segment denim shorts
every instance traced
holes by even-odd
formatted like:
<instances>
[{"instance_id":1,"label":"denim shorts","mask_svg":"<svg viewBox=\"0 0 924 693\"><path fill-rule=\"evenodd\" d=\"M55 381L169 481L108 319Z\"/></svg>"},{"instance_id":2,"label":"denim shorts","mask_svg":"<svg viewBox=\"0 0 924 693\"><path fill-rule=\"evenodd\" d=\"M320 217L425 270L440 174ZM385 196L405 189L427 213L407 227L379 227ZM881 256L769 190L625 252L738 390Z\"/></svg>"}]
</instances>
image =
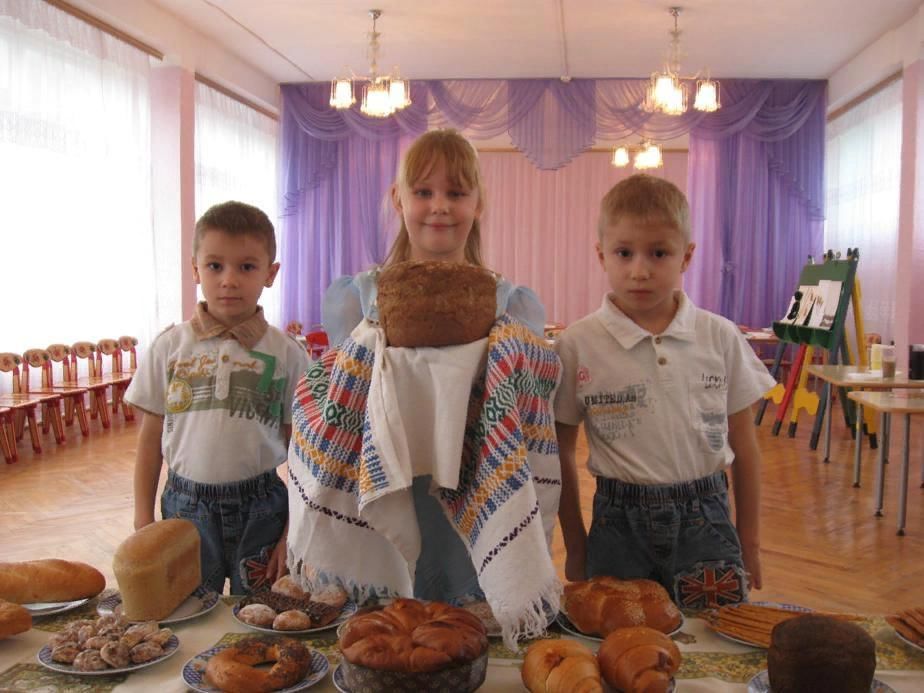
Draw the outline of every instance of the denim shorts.
<instances>
[{"instance_id":1,"label":"denim shorts","mask_svg":"<svg viewBox=\"0 0 924 693\"><path fill-rule=\"evenodd\" d=\"M183 478L170 471L161 500L161 511L164 518L180 518L190 520L199 529L202 582L219 593L223 592L226 578L231 581L230 594L246 594L265 585L265 570L271 553L282 534L288 515L288 499L286 487L274 470L252 478L228 484L202 484Z\"/></svg>"},{"instance_id":2,"label":"denim shorts","mask_svg":"<svg viewBox=\"0 0 924 693\"><path fill-rule=\"evenodd\" d=\"M645 578L660 582L680 607L696 609L746 601L747 586L738 536L730 516L726 474L720 471L692 482L663 485L636 485L599 477L593 503L593 517L587 545L587 575L610 575L625 579Z\"/></svg>"}]
</instances>

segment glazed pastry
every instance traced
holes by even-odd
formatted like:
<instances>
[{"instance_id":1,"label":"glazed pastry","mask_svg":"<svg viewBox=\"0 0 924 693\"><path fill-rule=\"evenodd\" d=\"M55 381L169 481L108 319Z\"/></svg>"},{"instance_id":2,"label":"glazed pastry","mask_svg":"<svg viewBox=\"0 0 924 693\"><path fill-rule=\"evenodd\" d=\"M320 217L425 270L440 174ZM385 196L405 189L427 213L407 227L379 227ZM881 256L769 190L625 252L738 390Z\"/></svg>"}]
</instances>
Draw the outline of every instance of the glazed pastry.
<instances>
[{"instance_id":1,"label":"glazed pastry","mask_svg":"<svg viewBox=\"0 0 924 693\"><path fill-rule=\"evenodd\" d=\"M160 626L155 622L146 622L131 626L125 632L119 640L128 647L132 648L144 640L148 636L158 631Z\"/></svg>"},{"instance_id":2,"label":"glazed pastry","mask_svg":"<svg viewBox=\"0 0 924 693\"><path fill-rule=\"evenodd\" d=\"M161 628L161 629L145 637L143 642L152 642L164 647L173 635L173 631L168 628Z\"/></svg>"},{"instance_id":3,"label":"glazed pastry","mask_svg":"<svg viewBox=\"0 0 924 693\"><path fill-rule=\"evenodd\" d=\"M72 664L80 651L79 645L74 641L61 643L52 648L52 660L59 663Z\"/></svg>"},{"instance_id":4,"label":"glazed pastry","mask_svg":"<svg viewBox=\"0 0 924 693\"><path fill-rule=\"evenodd\" d=\"M164 651L162 647L156 643L145 641L130 649L130 657L132 662L138 664L150 661L164 655Z\"/></svg>"},{"instance_id":5,"label":"glazed pastry","mask_svg":"<svg viewBox=\"0 0 924 693\"><path fill-rule=\"evenodd\" d=\"M100 649L100 655L103 660L113 668L124 668L128 666L130 662L130 652L128 647L117 641L111 641Z\"/></svg>"},{"instance_id":6,"label":"glazed pastry","mask_svg":"<svg viewBox=\"0 0 924 693\"><path fill-rule=\"evenodd\" d=\"M79 671L99 671L104 670L109 667L106 662L101 658L99 650L83 650L73 659L73 667Z\"/></svg>"}]
</instances>

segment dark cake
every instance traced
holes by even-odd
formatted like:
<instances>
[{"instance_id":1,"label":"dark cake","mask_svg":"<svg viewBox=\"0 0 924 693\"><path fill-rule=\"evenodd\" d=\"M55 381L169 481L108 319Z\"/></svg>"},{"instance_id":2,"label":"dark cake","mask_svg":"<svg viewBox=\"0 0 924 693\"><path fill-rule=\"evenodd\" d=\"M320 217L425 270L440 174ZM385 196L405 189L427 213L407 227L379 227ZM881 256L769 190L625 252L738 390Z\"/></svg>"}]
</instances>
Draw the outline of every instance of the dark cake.
<instances>
[{"instance_id":1,"label":"dark cake","mask_svg":"<svg viewBox=\"0 0 924 693\"><path fill-rule=\"evenodd\" d=\"M869 693L876 665L875 642L868 633L855 624L827 616L807 614L779 623L773 628L768 656L768 673L772 693Z\"/></svg>"},{"instance_id":2,"label":"dark cake","mask_svg":"<svg viewBox=\"0 0 924 693\"><path fill-rule=\"evenodd\" d=\"M380 273L377 283L377 302L379 315L389 346L400 347L438 347L469 343L488 336L496 316L496 279L490 271L473 265L432 261L407 261L388 266Z\"/></svg>"}]
</instances>

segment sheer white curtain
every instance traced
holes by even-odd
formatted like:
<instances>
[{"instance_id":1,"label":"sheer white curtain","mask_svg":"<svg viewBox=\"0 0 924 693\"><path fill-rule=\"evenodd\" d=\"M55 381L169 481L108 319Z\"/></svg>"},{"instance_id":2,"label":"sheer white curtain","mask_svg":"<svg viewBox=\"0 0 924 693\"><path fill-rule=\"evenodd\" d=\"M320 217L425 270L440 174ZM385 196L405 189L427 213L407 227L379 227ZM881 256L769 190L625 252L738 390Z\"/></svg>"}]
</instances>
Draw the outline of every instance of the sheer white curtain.
<instances>
[{"instance_id":1,"label":"sheer white curtain","mask_svg":"<svg viewBox=\"0 0 924 693\"><path fill-rule=\"evenodd\" d=\"M200 216L212 205L230 200L237 200L261 208L278 228L276 169L277 153L277 121L223 94L201 82L196 82L195 156L196 164L196 217ZM281 282L278 278L273 287L264 290L260 300L269 323L280 327L280 292ZM276 261L280 260L279 235L277 227L277 250Z\"/></svg>"},{"instance_id":2,"label":"sheer white curtain","mask_svg":"<svg viewBox=\"0 0 924 693\"><path fill-rule=\"evenodd\" d=\"M149 56L44 2L32 0L0 0L0 193L2 216L0 282L4 310L0 323L0 350L21 352L27 348L132 334L148 345L157 331L177 316L158 315L157 282L179 282L179 277L156 272L151 214Z\"/></svg>"},{"instance_id":3,"label":"sheer white curtain","mask_svg":"<svg viewBox=\"0 0 924 693\"><path fill-rule=\"evenodd\" d=\"M898 80L828 124L826 136L826 204L825 247L846 252L847 248L860 248L858 274L861 284L864 331L879 333L887 344L893 337L895 290L895 270L897 257L902 126L902 81Z\"/></svg>"}]
</instances>

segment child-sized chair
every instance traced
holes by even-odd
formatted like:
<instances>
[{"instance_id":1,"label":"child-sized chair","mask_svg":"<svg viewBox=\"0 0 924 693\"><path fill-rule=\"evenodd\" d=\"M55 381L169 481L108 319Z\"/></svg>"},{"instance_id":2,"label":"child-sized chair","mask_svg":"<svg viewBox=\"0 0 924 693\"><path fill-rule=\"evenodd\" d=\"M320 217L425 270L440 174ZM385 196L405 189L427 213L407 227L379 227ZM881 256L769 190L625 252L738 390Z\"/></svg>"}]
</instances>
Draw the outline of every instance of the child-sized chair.
<instances>
[{"instance_id":1,"label":"child-sized chair","mask_svg":"<svg viewBox=\"0 0 924 693\"><path fill-rule=\"evenodd\" d=\"M72 424L74 411L78 412L81 433L85 438L89 433L85 410L85 402L86 388L62 386L54 387L53 380L52 362L49 350L34 348L23 353L23 371L21 379L21 389L24 394L57 395L64 400L66 424ZM47 431L49 423L56 419L59 423L61 419L60 405L62 400L59 399L42 403L42 431ZM30 368L40 371L41 383L37 388L31 385Z\"/></svg>"},{"instance_id":2,"label":"child-sized chair","mask_svg":"<svg viewBox=\"0 0 924 693\"><path fill-rule=\"evenodd\" d=\"M123 350L119 341L112 339L101 339L97 345L94 375L111 384L112 400L112 411L113 415L117 414L119 407L122 407L124 421L130 421L134 420L133 408L124 401L124 394L132 380L132 374L123 370L122 357ZM103 356L108 356L110 360L110 371L105 373Z\"/></svg>"},{"instance_id":3,"label":"child-sized chair","mask_svg":"<svg viewBox=\"0 0 924 693\"><path fill-rule=\"evenodd\" d=\"M42 452L35 410L44 403L59 400L61 396L56 394L44 395L22 393L20 371L22 360L16 353L0 353L0 372L12 373L12 394L0 395L0 407L10 410L5 416L12 418L12 436L11 447L13 456L5 456L7 463L15 462L16 458L15 448L16 442L22 438L27 423L33 449L37 454ZM51 424L54 430L56 440L59 444L64 441L63 426L62 428L59 412L56 406L49 414Z\"/></svg>"},{"instance_id":4,"label":"child-sized chair","mask_svg":"<svg viewBox=\"0 0 924 693\"><path fill-rule=\"evenodd\" d=\"M81 390L85 393L93 389L89 387L79 387L71 377L71 366L70 361L71 349L68 345L56 343L48 346L47 350L50 360L46 370L43 374L43 383L47 382L46 386L54 390ZM65 400L64 422L68 426L72 425L75 414L83 436L88 435L88 426L85 397L81 394ZM61 364L61 377L59 382L55 377L54 370L54 363Z\"/></svg>"},{"instance_id":5,"label":"child-sized chair","mask_svg":"<svg viewBox=\"0 0 924 693\"><path fill-rule=\"evenodd\" d=\"M96 375L96 356L97 344L87 341L73 343L70 349L70 368L68 380L62 384L88 388L91 394L90 411L92 419L99 416L102 427L108 429L110 426L110 418L106 398L106 391L111 383ZM86 361L86 376L81 377L79 365L80 360Z\"/></svg>"},{"instance_id":6,"label":"child-sized chair","mask_svg":"<svg viewBox=\"0 0 924 693\"><path fill-rule=\"evenodd\" d=\"M18 455L16 449L16 442L12 412L12 410L6 407L0 407L0 450L2 450L6 463L10 464L18 460Z\"/></svg>"}]
</instances>

